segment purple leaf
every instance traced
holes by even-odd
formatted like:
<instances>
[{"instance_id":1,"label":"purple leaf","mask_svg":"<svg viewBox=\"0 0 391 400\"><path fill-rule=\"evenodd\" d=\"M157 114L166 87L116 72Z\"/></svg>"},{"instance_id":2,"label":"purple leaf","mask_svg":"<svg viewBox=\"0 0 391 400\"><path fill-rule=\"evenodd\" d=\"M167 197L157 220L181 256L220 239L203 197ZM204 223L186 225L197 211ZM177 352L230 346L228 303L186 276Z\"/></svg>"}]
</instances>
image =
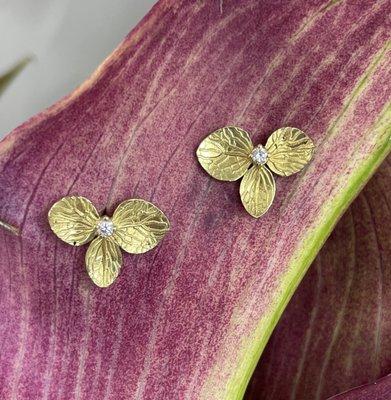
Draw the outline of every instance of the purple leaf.
<instances>
[{"instance_id":1,"label":"purple leaf","mask_svg":"<svg viewBox=\"0 0 391 400\"><path fill-rule=\"evenodd\" d=\"M391 391L391 374L373 383L363 386L358 387L351 390L347 392L332 397L328 400L389 400Z\"/></svg>"},{"instance_id":2,"label":"purple leaf","mask_svg":"<svg viewBox=\"0 0 391 400\"><path fill-rule=\"evenodd\" d=\"M389 152L389 86L384 84L391 77L387 2L267 2L251 1L229 2L160 1L91 78L70 95L12 132L0 144L0 220L18 230L19 236L5 230L0 233L0 272L3 284L0 297L2 351L0 355L0 397L7 399L240 399L261 352L291 295L343 211ZM102 211L110 213L125 198L141 198L151 201L164 211L173 227L158 248L143 255L125 255L123 270L113 287L103 290L94 286L86 274L84 263L85 248L73 248L59 241L50 231L46 213L54 202L69 193L87 197ZM255 143L264 142L272 131L283 126L295 126L306 132L316 143L315 157L306 170L289 178L277 178L276 200L267 214L259 221L248 216L241 205L237 183L221 183L209 177L196 162L195 149L207 134L230 123L249 130Z\"/></svg>"}]
</instances>

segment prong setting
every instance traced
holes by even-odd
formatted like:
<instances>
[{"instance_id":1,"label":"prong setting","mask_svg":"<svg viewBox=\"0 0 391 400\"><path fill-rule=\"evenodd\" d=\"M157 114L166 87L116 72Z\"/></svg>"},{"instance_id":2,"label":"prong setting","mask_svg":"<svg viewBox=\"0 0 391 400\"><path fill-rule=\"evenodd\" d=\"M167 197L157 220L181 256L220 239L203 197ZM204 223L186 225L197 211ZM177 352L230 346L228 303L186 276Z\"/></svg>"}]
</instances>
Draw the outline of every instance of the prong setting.
<instances>
[{"instance_id":1,"label":"prong setting","mask_svg":"<svg viewBox=\"0 0 391 400\"><path fill-rule=\"evenodd\" d=\"M97 228L97 234L102 237L108 237L113 235L115 230L115 228L114 224L110 218L104 215L98 223Z\"/></svg>"},{"instance_id":2,"label":"prong setting","mask_svg":"<svg viewBox=\"0 0 391 400\"><path fill-rule=\"evenodd\" d=\"M268 159L268 154L266 150L263 145L259 145L255 147L251 153L250 157L251 157L253 163L257 165L265 165Z\"/></svg>"}]
</instances>

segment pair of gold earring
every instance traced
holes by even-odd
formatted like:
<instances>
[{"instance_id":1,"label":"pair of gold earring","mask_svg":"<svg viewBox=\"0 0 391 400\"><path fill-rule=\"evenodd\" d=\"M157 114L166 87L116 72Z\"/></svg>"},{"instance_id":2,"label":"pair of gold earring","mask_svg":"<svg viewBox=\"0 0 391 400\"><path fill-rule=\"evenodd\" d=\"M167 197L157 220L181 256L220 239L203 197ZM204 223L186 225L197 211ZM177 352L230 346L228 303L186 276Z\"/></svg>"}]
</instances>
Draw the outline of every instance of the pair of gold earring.
<instances>
[{"instance_id":1,"label":"pair of gold earring","mask_svg":"<svg viewBox=\"0 0 391 400\"><path fill-rule=\"evenodd\" d=\"M169 220L161 210L151 203L140 199L132 199L122 202L114 212L112 218L100 215L92 203L83 196L69 196L61 199L52 206L48 214L49 223L52 230L63 241L74 246L78 246L91 242L85 257L87 272L94 283L100 287L106 287L112 284L117 277L122 265L122 255L120 249L132 254L141 254L153 249L163 238L170 227ZM214 178L224 181L235 181L243 177L240 186L240 195L242 203L249 214L256 218L262 216L270 207L275 197L276 187L272 172L284 176L289 176L301 170L312 158L314 147L312 140L303 132L297 128L285 127L273 132L264 146L260 145L254 146L248 133L241 128L229 126L217 130L206 137L197 149L197 157L202 167Z\"/></svg>"}]
</instances>

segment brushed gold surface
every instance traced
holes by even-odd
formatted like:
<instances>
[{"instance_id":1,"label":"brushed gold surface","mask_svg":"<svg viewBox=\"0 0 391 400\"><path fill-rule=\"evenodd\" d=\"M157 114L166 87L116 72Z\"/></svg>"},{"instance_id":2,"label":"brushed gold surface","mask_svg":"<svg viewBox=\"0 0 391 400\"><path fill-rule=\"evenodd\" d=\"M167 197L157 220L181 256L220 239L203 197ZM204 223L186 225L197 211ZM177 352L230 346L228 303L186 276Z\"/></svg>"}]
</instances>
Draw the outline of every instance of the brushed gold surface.
<instances>
[{"instance_id":1,"label":"brushed gold surface","mask_svg":"<svg viewBox=\"0 0 391 400\"><path fill-rule=\"evenodd\" d=\"M307 165L313 156L314 145L311 139L302 131L296 128L288 127L277 129L268 139L265 147L267 151L268 157L267 166L275 173L282 176L289 176L299 171Z\"/></svg>"},{"instance_id":2,"label":"brushed gold surface","mask_svg":"<svg viewBox=\"0 0 391 400\"><path fill-rule=\"evenodd\" d=\"M93 204L86 198L79 196L71 196L63 198L54 204L49 211L48 216L50 226L53 231L60 239L69 244L76 246L80 246L92 240L95 235L96 226L99 220L99 215Z\"/></svg>"},{"instance_id":3,"label":"brushed gold surface","mask_svg":"<svg viewBox=\"0 0 391 400\"><path fill-rule=\"evenodd\" d=\"M87 250L85 259L88 274L96 285L100 287L106 287L112 284L118 276L122 263L122 255L119 247L129 253L136 254L143 253L152 249L160 242L170 227L169 221L163 212L153 204L140 199L133 199L125 201L119 205L115 211L112 219L106 216L100 217L96 209L88 199L80 196L69 196L61 199L52 206L48 214L49 224L54 233L66 243L77 246L87 243L94 239Z\"/></svg>"},{"instance_id":4,"label":"brushed gold surface","mask_svg":"<svg viewBox=\"0 0 391 400\"><path fill-rule=\"evenodd\" d=\"M264 214L269 208L274 200L276 188L274 179L272 173L265 167L261 165L254 165L246 173L243 178L240 185L240 195L242 203L249 214L256 218L258 218Z\"/></svg>"},{"instance_id":5,"label":"brushed gold surface","mask_svg":"<svg viewBox=\"0 0 391 400\"><path fill-rule=\"evenodd\" d=\"M120 245L122 249L129 253L136 254L144 253L155 247L161 240L169 229L170 225L168 220L162 211L151 203L138 199L132 199L123 202L118 206L113 215L113 221L116 228L114 236L114 240Z\"/></svg>"},{"instance_id":6,"label":"brushed gold surface","mask_svg":"<svg viewBox=\"0 0 391 400\"><path fill-rule=\"evenodd\" d=\"M122 263L122 255L119 246L111 239L100 237L96 237L91 243L87 250L85 258L87 271L90 277L95 284L100 287L107 287L113 283L118 276Z\"/></svg>"},{"instance_id":7,"label":"brushed gold surface","mask_svg":"<svg viewBox=\"0 0 391 400\"><path fill-rule=\"evenodd\" d=\"M251 164L250 154L253 148L253 145L247 132L237 127L224 127L212 133L203 140L197 150L197 156L200 163L205 170L213 177L219 180L228 181L234 181L242 177Z\"/></svg>"},{"instance_id":8,"label":"brushed gold surface","mask_svg":"<svg viewBox=\"0 0 391 400\"><path fill-rule=\"evenodd\" d=\"M311 139L298 128L288 127L281 128L272 133L264 147L260 145L254 146L247 132L238 127L228 126L217 130L206 137L199 146L196 153L201 166L214 178L225 181L234 181L243 177L240 187L240 194L243 205L249 214L256 218L262 216L270 207L274 199L276 188L274 179L271 171L282 176L289 176L303 169L312 158L315 146Z\"/></svg>"}]
</instances>

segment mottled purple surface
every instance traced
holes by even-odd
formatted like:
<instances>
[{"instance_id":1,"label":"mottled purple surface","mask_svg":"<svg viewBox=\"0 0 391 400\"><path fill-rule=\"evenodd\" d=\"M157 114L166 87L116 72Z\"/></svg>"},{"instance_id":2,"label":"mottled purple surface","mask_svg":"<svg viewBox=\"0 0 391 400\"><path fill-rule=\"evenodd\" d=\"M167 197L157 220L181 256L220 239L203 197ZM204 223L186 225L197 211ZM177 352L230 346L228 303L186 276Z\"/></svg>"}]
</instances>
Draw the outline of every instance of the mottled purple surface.
<instances>
[{"instance_id":1,"label":"mottled purple surface","mask_svg":"<svg viewBox=\"0 0 391 400\"><path fill-rule=\"evenodd\" d=\"M341 219L309 270L285 311L262 356L247 391L246 400L306 399L310 400L323 399L351 388L373 382L391 372L391 165L388 159ZM371 400L372 397L358 397ZM391 399L391 389L387 398ZM386 387L391 388L390 382Z\"/></svg>"},{"instance_id":2,"label":"mottled purple surface","mask_svg":"<svg viewBox=\"0 0 391 400\"><path fill-rule=\"evenodd\" d=\"M213 399L236 398L236 388L230 383L233 373L242 387L248 376L238 365L254 356L243 351L263 316L273 313L278 304L272 301L277 290L289 291L280 284L307 234L321 227L340 194L344 194L352 177L373 154L383 154L387 139L379 122L389 95L390 68L387 44L390 3L386 1L312 1L270 2L250 1L198 2L190 1L161 1L87 83L63 101L19 127L0 144L0 219L20 228L20 237L0 231L0 309L2 350L0 354L0 397L6 399ZM73 248L56 239L48 227L47 212L52 203L68 193L86 196L101 210L111 212L122 199L137 197L154 202L170 217L172 229L158 248L142 256L125 255L123 271L113 287L103 290L93 286L84 269L84 248ZM295 126L310 134L316 145L316 156L306 171L290 178L278 178L276 200L268 214L259 221L248 216L240 203L237 184L216 182L203 172L195 157L195 148L206 134L229 123L251 131L255 142L263 142L272 131L282 126Z\"/></svg>"},{"instance_id":3,"label":"mottled purple surface","mask_svg":"<svg viewBox=\"0 0 391 400\"><path fill-rule=\"evenodd\" d=\"M376 382L363 386L358 387L351 390L345 393L338 395L334 396L329 400L389 400L391 397L391 375L389 375Z\"/></svg>"}]
</instances>

